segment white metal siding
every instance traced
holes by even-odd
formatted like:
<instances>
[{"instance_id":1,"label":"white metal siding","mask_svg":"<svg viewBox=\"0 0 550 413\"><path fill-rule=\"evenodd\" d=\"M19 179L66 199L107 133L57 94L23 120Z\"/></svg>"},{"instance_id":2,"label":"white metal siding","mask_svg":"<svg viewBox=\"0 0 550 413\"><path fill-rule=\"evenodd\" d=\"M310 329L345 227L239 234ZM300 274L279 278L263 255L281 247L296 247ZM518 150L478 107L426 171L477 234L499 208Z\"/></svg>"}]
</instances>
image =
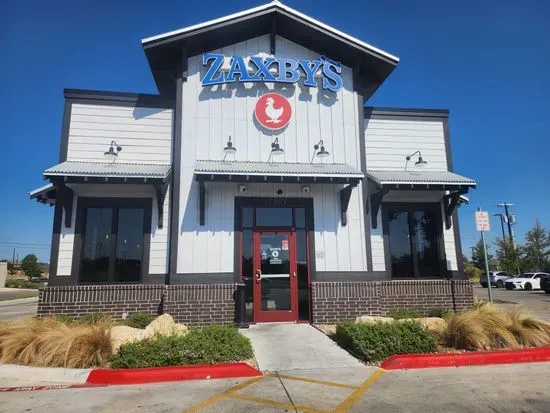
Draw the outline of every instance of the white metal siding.
<instances>
[{"instance_id":1,"label":"white metal siding","mask_svg":"<svg viewBox=\"0 0 550 413\"><path fill-rule=\"evenodd\" d=\"M420 149L423 158L427 163L422 170L443 171L448 171L443 124L442 120L396 120L376 119L365 118L365 131L366 161L368 170L403 170L405 166L405 157ZM412 158L407 168L414 169L414 163L418 158Z\"/></svg>"},{"instance_id":2,"label":"white metal siding","mask_svg":"<svg viewBox=\"0 0 550 413\"><path fill-rule=\"evenodd\" d=\"M119 157L120 161L126 162L155 163L171 163L172 135L172 109L115 106L95 104L83 104L73 103L71 111L67 160L104 160L103 154L108 148L113 139L122 147Z\"/></svg>"},{"instance_id":3,"label":"white metal siding","mask_svg":"<svg viewBox=\"0 0 550 413\"><path fill-rule=\"evenodd\" d=\"M331 155L325 162L345 163L360 170L358 99L352 87L352 69L342 66L343 89L336 93L323 91L321 87L309 88L302 85L302 78L297 85L263 84L256 83L223 85L203 88L200 82L206 71L202 64L202 56L195 56L188 59L188 77L183 86L181 178L180 185L180 228L177 273L233 272L234 268L234 196L241 196L237 184L208 184L206 192L206 226L199 226L197 185L192 178L196 159L223 159L223 149L230 134L237 150L236 154L227 160L268 161L273 136L256 127L253 112L258 98L271 90L287 96L293 111L292 118L287 128L277 134L281 146L286 151L277 161L310 163L314 144L322 139ZM362 205L360 188L354 188L348 212L348 226L342 227L340 223L340 208L337 193L343 186L310 185L314 206L316 265L318 271L365 271L366 265ZM250 56L270 54L269 36L266 35L213 51L227 56L236 55ZM273 197L277 188L284 188L286 196L298 197L303 196L300 185L250 184L246 195ZM277 57L316 59L319 55L283 38L276 36Z\"/></svg>"},{"instance_id":4,"label":"white metal siding","mask_svg":"<svg viewBox=\"0 0 550 413\"><path fill-rule=\"evenodd\" d=\"M64 211L60 237L57 274L59 276L71 276L74 239L74 232L78 197L124 197L151 198L152 206L151 236L150 241L149 274L166 274L168 270L168 264L169 238L168 240L170 205L169 201L170 193L170 189L168 190L164 204L164 210L163 229L158 229L158 212L155 192L151 186L147 185L124 185L76 184L69 186L74 190L73 205L73 216L71 228L65 228L64 223Z\"/></svg>"}]
</instances>

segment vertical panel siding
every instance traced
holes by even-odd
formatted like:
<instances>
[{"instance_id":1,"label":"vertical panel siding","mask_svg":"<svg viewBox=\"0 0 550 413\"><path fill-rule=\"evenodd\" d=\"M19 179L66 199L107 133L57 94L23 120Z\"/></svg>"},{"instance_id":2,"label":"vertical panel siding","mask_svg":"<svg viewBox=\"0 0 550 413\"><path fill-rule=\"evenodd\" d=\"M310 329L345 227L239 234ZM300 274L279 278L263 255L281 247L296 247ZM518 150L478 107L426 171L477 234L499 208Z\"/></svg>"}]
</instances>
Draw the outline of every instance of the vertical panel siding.
<instances>
[{"instance_id":1,"label":"vertical panel siding","mask_svg":"<svg viewBox=\"0 0 550 413\"><path fill-rule=\"evenodd\" d=\"M74 234L77 204L77 196L73 196L73 200L72 217L71 221L73 224L70 228L66 228L64 224L65 220L65 212L63 209L62 216L58 256L57 275L60 276L70 276L72 268L72 259L74 240Z\"/></svg>"},{"instance_id":2,"label":"vertical panel siding","mask_svg":"<svg viewBox=\"0 0 550 413\"><path fill-rule=\"evenodd\" d=\"M223 149L229 135L238 151L226 159L233 160L266 162L269 158L270 144L275 135L257 127L254 118L254 107L259 97L271 90L287 97L294 113L288 127L276 135L286 153L274 161L310 163L314 145L322 138L331 155L324 163L341 162L360 169L359 153L357 97L353 89L351 68L342 66L343 89L336 93L322 91L322 80L318 78L319 88L305 88L302 78L296 85L254 83L225 85L203 88L200 82L207 68L202 65L202 55L188 58L188 77L183 86L181 187L180 208L180 226L177 273L233 272L234 226L234 197L240 195L237 184L207 184L206 199L206 225L200 226L198 220L198 185L192 179L196 159L223 160ZM358 271L366 269L361 189L354 189L348 210L348 226L340 226L340 210L338 192L344 186L326 185L310 185L311 191L308 196L314 199L316 262L318 271ZM235 55L252 56L269 54L269 36L265 35L214 51L228 56ZM296 184L249 184L246 196L274 197L277 188L283 188L287 197L302 197L301 186ZM277 57L316 59L318 54L277 36Z\"/></svg>"},{"instance_id":3,"label":"vertical panel siding","mask_svg":"<svg viewBox=\"0 0 550 413\"><path fill-rule=\"evenodd\" d=\"M90 104L80 104L74 103L72 106L70 124L67 160L103 160L103 154L113 139L124 148L119 157L120 161L128 162L153 163L171 163L172 119L172 109L113 106Z\"/></svg>"},{"instance_id":4,"label":"vertical panel siding","mask_svg":"<svg viewBox=\"0 0 550 413\"><path fill-rule=\"evenodd\" d=\"M447 166L444 133L442 120L398 120L374 119L366 118L365 123L365 138L367 166L369 170L403 170L406 156L418 150L422 151L422 156L427 162L424 170L447 171Z\"/></svg>"},{"instance_id":5,"label":"vertical panel siding","mask_svg":"<svg viewBox=\"0 0 550 413\"><path fill-rule=\"evenodd\" d=\"M451 271L458 271L458 258L456 252L455 240L454 235L454 229L452 225L450 229L446 229L444 225L443 236L445 250L446 260L447 269ZM443 204L441 205L442 211L442 216L444 216L444 208ZM454 225L454 222L451 224ZM462 257L459 258L462 259Z\"/></svg>"}]
</instances>

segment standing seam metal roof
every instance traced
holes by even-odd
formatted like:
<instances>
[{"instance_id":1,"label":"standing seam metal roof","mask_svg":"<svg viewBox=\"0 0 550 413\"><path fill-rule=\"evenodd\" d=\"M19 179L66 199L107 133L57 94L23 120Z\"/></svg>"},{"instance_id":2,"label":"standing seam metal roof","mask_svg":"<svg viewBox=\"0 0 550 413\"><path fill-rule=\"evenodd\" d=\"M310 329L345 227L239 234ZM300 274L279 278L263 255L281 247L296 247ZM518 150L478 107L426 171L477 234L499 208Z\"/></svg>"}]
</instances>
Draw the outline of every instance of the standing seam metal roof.
<instances>
[{"instance_id":1,"label":"standing seam metal roof","mask_svg":"<svg viewBox=\"0 0 550 413\"><path fill-rule=\"evenodd\" d=\"M449 171L387 171L369 170L367 172L367 176L374 181L380 184L450 184L476 186L476 181L470 178L465 177Z\"/></svg>"},{"instance_id":2,"label":"standing seam metal roof","mask_svg":"<svg viewBox=\"0 0 550 413\"><path fill-rule=\"evenodd\" d=\"M47 169L44 173L44 177L63 176L81 176L104 177L152 178L166 178L170 174L171 168L171 164L149 164L133 163L111 162L68 161L66 161Z\"/></svg>"}]
</instances>

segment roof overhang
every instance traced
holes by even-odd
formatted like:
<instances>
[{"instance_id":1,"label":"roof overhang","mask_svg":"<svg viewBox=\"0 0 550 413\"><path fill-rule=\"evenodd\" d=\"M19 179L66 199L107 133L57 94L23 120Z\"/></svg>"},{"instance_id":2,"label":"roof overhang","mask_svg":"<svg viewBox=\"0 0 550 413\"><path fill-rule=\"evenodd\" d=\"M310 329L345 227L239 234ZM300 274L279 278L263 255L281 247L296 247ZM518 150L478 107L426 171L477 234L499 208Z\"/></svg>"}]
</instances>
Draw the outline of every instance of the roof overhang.
<instances>
[{"instance_id":1,"label":"roof overhang","mask_svg":"<svg viewBox=\"0 0 550 413\"><path fill-rule=\"evenodd\" d=\"M475 180L454 173L449 171L367 171L367 178L376 184L378 187L390 190L466 190L470 188L475 188L477 184Z\"/></svg>"},{"instance_id":2,"label":"roof overhang","mask_svg":"<svg viewBox=\"0 0 550 413\"><path fill-rule=\"evenodd\" d=\"M160 93L170 95L175 93L174 80L177 76L176 69L180 63L184 52L187 57L197 55L266 34L277 34L354 69L357 87L362 89L366 101L397 66L399 58L342 32L276 1L267 4L203 23L143 39L142 45Z\"/></svg>"},{"instance_id":3,"label":"roof overhang","mask_svg":"<svg viewBox=\"0 0 550 413\"><path fill-rule=\"evenodd\" d=\"M49 183L33 190L28 193L30 199L36 199L37 202L45 204L54 205L56 200L56 190L55 186L51 183Z\"/></svg>"},{"instance_id":4,"label":"roof overhang","mask_svg":"<svg viewBox=\"0 0 550 413\"><path fill-rule=\"evenodd\" d=\"M297 163L275 162L253 162L197 160L194 173L196 181L207 182L266 182L305 183L352 184L356 185L365 175L361 172L346 164Z\"/></svg>"}]
</instances>

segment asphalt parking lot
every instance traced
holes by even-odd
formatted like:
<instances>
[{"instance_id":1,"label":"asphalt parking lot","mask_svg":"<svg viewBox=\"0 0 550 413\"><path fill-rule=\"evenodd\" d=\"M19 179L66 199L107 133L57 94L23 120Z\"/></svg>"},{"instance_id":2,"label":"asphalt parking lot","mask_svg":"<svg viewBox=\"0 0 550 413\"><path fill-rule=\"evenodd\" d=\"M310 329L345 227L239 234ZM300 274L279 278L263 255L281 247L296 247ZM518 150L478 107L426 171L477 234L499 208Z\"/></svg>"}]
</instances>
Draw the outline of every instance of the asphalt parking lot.
<instances>
[{"instance_id":1,"label":"asphalt parking lot","mask_svg":"<svg viewBox=\"0 0 550 413\"><path fill-rule=\"evenodd\" d=\"M0 393L0 411L13 413L24 412L57 413L92 412L96 413L145 412L151 413L180 412L218 413L225 412L253 413L260 412L365 412L394 413L398 412L447 413L462 412L541 413L550 411L550 394L547 387L547 374L550 369L550 363L529 363L510 365L389 371L374 367L304 370L276 372L258 378L193 381L142 385Z\"/></svg>"},{"instance_id":2,"label":"asphalt parking lot","mask_svg":"<svg viewBox=\"0 0 550 413\"><path fill-rule=\"evenodd\" d=\"M491 290L494 304L505 310L518 306L522 306L531 314L541 319L550 320L550 294L545 294L544 290L523 291L525 290L514 290L510 291L503 288L499 288L493 287ZM474 296L486 300L488 299L488 289L477 284L473 286Z\"/></svg>"}]
</instances>

